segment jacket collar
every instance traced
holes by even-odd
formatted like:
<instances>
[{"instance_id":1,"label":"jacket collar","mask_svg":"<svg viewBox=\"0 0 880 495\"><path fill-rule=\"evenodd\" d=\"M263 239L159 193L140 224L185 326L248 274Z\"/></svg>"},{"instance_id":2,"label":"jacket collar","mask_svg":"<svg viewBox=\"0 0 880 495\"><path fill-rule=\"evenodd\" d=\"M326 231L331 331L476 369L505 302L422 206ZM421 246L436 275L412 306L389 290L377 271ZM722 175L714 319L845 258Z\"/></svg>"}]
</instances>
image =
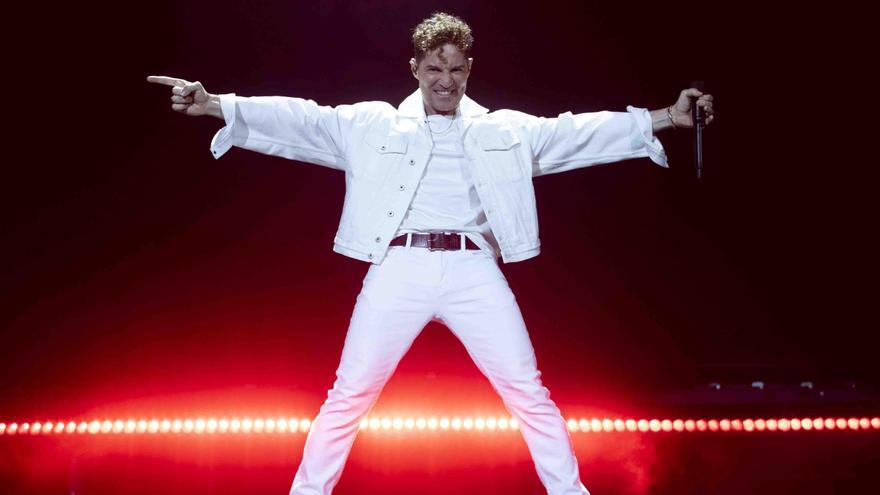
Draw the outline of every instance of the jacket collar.
<instances>
[{"instance_id":1,"label":"jacket collar","mask_svg":"<svg viewBox=\"0 0 880 495\"><path fill-rule=\"evenodd\" d=\"M406 98L398 107L398 113L400 117L419 118L425 118L424 105L420 90L418 89ZM458 109L461 116L466 117L474 117L488 113L488 109L480 105L470 98L465 94L461 100Z\"/></svg>"}]
</instances>

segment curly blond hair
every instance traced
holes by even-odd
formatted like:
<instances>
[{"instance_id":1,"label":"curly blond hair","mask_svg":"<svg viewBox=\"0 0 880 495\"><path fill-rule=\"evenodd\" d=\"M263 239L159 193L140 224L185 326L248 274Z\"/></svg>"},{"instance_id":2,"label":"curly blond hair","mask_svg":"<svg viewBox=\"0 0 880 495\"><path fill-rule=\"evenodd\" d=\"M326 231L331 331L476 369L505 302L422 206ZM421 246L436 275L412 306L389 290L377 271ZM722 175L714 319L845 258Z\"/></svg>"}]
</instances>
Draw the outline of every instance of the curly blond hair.
<instances>
[{"instance_id":1,"label":"curly blond hair","mask_svg":"<svg viewBox=\"0 0 880 495\"><path fill-rule=\"evenodd\" d=\"M468 57L474 41L471 29L463 20L455 16L441 12L435 12L431 17L425 19L413 29L412 39L416 62L420 62L426 54L446 44L452 44Z\"/></svg>"}]
</instances>

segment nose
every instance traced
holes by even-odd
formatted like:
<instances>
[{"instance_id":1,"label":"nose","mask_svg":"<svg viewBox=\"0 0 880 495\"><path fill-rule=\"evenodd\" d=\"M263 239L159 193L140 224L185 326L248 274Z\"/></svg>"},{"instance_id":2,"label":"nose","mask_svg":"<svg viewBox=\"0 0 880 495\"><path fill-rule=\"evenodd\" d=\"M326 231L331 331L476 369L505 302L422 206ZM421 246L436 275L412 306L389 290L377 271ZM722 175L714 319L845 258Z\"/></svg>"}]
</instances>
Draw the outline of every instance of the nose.
<instances>
[{"instance_id":1,"label":"nose","mask_svg":"<svg viewBox=\"0 0 880 495\"><path fill-rule=\"evenodd\" d=\"M453 83L453 79L450 72L446 71L442 75L439 82L444 88L444 89L448 89L452 87Z\"/></svg>"}]
</instances>

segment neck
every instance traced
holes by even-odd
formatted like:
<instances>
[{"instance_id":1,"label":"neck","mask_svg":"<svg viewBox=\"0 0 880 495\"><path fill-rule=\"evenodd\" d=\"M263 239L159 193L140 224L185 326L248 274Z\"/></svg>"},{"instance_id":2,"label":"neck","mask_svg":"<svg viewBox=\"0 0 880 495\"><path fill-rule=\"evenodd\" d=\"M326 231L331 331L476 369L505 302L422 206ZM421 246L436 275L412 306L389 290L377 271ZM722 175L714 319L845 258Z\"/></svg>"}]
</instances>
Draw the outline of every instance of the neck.
<instances>
[{"instance_id":1,"label":"neck","mask_svg":"<svg viewBox=\"0 0 880 495\"><path fill-rule=\"evenodd\" d=\"M423 103L424 110L426 116L435 115L441 115L449 117L455 117L457 110L457 108L450 111L437 111L427 105Z\"/></svg>"}]
</instances>

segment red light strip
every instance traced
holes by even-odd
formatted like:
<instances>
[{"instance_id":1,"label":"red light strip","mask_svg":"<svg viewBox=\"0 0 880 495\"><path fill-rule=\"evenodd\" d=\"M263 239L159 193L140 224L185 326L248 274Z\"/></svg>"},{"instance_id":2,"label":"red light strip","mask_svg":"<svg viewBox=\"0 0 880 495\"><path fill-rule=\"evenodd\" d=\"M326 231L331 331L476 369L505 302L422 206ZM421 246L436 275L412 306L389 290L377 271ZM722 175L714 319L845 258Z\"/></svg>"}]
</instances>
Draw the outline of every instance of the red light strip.
<instances>
[{"instance_id":1,"label":"red light strip","mask_svg":"<svg viewBox=\"0 0 880 495\"><path fill-rule=\"evenodd\" d=\"M307 432L312 424L310 418L179 418L175 419L128 419L80 421L12 422L0 422L0 436L26 435L123 434L293 434ZM851 431L880 431L880 417L843 417L825 418L812 418L687 419L647 419L571 418L566 422L570 432L750 432ZM517 430L519 426L516 419L507 417L371 417L363 419L360 424L360 430L379 431L504 431Z\"/></svg>"}]
</instances>

